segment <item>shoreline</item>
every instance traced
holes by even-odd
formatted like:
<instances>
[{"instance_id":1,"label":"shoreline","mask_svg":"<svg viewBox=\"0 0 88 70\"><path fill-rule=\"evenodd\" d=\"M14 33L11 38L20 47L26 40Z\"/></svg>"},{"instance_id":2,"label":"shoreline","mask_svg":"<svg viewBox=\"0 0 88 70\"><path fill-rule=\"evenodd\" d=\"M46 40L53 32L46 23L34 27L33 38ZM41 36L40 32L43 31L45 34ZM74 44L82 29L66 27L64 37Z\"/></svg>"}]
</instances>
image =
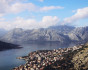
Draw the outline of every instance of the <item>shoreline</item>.
<instances>
[{"instance_id":1,"label":"shoreline","mask_svg":"<svg viewBox=\"0 0 88 70\"><path fill-rule=\"evenodd\" d=\"M21 59L26 61L27 62L23 65L21 65L18 67L13 68L12 70L21 70L19 69L26 70L45 70L43 69L50 65L54 64L55 62L60 61L64 59L63 55L65 55L69 53L70 52L72 52L81 48L83 47L81 46L73 46L75 47L67 48L60 48L56 50L57 49L51 50L41 50L32 52L27 55L29 56L17 57L17 59Z\"/></svg>"}]
</instances>

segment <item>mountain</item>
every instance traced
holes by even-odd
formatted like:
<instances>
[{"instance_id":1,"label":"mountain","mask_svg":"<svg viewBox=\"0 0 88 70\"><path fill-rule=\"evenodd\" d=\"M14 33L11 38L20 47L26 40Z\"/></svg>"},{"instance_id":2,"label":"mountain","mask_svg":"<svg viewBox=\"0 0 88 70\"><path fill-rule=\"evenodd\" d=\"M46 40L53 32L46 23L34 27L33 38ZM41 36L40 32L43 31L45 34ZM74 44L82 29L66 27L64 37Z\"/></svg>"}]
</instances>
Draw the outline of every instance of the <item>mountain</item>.
<instances>
[{"instance_id":1,"label":"mountain","mask_svg":"<svg viewBox=\"0 0 88 70\"><path fill-rule=\"evenodd\" d=\"M30 30L24 30L20 28L16 28L10 31L4 36L0 39L3 41L13 43L21 43L28 42L26 43L34 41L32 42L54 42L63 43L67 43L71 42L69 38L66 34L73 30L74 28L75 27L65 26L58 26L58 28L57 26L55 30L55 27L44 28L46 29L43 28Z\"/></svg>"},{"instance_id":2,"label":"mountain","mask_svg":"<svg viewBox=\"0 0 88 70\"><path fill-rule=\"evenodd\" d=\"M0 28L0 37L1 37L7 33L8 31L5 30Z\"/></svg>"},{"instance_id":3,"label":"mountain","mask_svg":"<svg viewBox=\"0 0 88 70\"><path fill-rule=\"evenodd\" d=\"M48 28L50 29L57 30L59 32L64 34L68 34L70 32L74 29L76 28L72 26L63 25L59 25L61 26L52 26Z\"/></svg>"},{"instance_id":4,"label":"mountain","mask_svg":"<svg viewBox=\"0 0 88 70\"><path fill-rule=\"evenodd\" d=\"M68 34L69 38L73 41L78 41L82 42L80 41L84 42L88 41L88 26L86 27L80 27L76 28L73 30Z\"/></svg>"},{"instance_id":5,"label":"mountain","mask_svg":"<svg viewBox=\"0 0 88 70\"><path fill-rule=\"evenodd\" d=\"M21 47L18 47L18 45L8 43L0 41L0 51L10 49L16 49Z\"/></svg>"},{"instance_id":6,"label":"mountain","mask_svg":"<svg viewBox=\"0 0 88 70\"><path fill-rule=\"evenodd\" d=\"M6 42L20 44L18 43L23 43L38 42L56 42L60 43L64 44L62 43L67 44L73 42L79 42L83 43L88 42L88 27L78 27L76 28L71 26L67 26L63 25L65 26L55 26L47 28L34 29L30 30L25 30L20 28L16 28L10 31L5 35L1 38L1 40Z\"/></svg>"}]
</instances>

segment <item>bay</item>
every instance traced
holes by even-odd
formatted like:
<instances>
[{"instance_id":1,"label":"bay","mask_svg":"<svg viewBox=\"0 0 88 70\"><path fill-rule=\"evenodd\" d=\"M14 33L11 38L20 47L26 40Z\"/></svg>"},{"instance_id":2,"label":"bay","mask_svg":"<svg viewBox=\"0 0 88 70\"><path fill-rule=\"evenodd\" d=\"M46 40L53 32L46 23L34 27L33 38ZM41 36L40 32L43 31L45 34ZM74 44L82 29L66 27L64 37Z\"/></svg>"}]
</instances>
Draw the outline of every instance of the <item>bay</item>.
<instances>
[{"instance_id":1,"label":"bay","mask_svg":"<svg viewBox=\"0 0 88 70\"><path fill-rule=\"evenodd\" d=\"M72 44L67 45L67 44L62 45L64 44L52 43L41 43L35 44L37 43L33 43L29 44L21 44L21 47L24 47L20 49L13 49L4 51L0 51L0 70L10 70L15 67L26 63L25 62L24 60L15 59L17 58L15 57L24 56L28 55L28 53L39 50L51 50L61 48L66 48L70 46L69 45L72 46L70 45L74 45Z\"/></svg>"}]
</instances>

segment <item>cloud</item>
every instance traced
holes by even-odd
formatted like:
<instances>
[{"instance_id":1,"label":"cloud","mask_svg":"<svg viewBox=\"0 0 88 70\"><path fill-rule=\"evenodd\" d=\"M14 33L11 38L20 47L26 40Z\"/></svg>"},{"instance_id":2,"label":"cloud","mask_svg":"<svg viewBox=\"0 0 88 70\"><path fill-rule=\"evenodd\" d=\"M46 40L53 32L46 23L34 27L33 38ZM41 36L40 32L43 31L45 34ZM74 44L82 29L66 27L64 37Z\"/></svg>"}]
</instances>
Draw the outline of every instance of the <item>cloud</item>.
<instances>
[{"instance_id":1,"label":"cloud","mask_svg":"<svg viewBox=\"0 0 88 70\"><path fill-rule=\"evenodd\" d=\"M38 1L43 2L45 0L40 0Z\"/></svg>"},{"instance_id":2,"label":"cloud","mask_svg":"<svg viewBox=\"0 0 88 70\"><path fill-rule=\"evenodd\" d=\"M35 11L37 7L33 4L31 3L23 3L18 1L22 1L21 0L15 1L17 0L0 0L0 4L1 8L0 6L0 12L1 14L12 13L18 13L26 10L31 11Z\"/></svg>"},{"instance_id":3,"label":"cloud","mask_svg":"<svg viewBox=\"0 0 88 70\"><path fill-rule=\"evenodd\" d=\"M73 13L77 12L75 11L77 10L72 10Z\"/></svg>"},{"instance_id":4,"label":"cloud","mask_svg":"<svg viewBox=\"0 0 88 70\"><path fill-rule=\"evenodd\" d=\"M37 8L34 4L30 3L17 3L13 4L9 9L11 10L7 13L11 12L14 13L18 13L26 10L31 11L36 11L37 9Z\"/></svg>"},{"instance_id":5,"label":"cloud","mask_svg":"<svg viewBox=\"0 0 88 70\"><path fill-rule=\"evenodd\" d=\"M46 11L56 9L63 9L65 7L57 6L47 6L40 8L40 11Z\"/></svg>"},{"instance_id":6,"label":"cloud","mask_svg":"<svg viewBox=\"0 0 88 70\"><path fill-rule=\"evenodd\" d=\"M3 17L4 15L5 14L0 14L0 17Z\"/></svg>"},{"instance_id":7,"label":"cloud","mask_svg":"<svg viewBox=\"0 0 88 70\"><path fill-rule=\"evenodd\" d=\"M18 28L29 29L42 28L47 28L47 27L55 25L59 23L59 18L55 16L44 16L41 21L38 21L34 19L24 19L20 17L15 18L13 21L7 21L9 22L1 21L0 24L0 28L5 28L3 29L9 30L14 28Z\"/></svg>"},{"instance_id":8,"label":"cloud","mask_svg":"<svg viewBox=\"0 0 88 70\"><path fill-rule=\"evenodd\" d=\"M41 21L37 21L37 20L32 18L26 19L24 19L20 17L15 18L14 20L6 21L5 20L3 17L4 16L7 14L16 14L24 11L35 12L42 12L46 11L44 12L51 10L57 9L61 9L64 7L56 6L45 6L41 7L37 6L36 5L32 3L24 2L26 0L0 0L0 28L5 28L3 29L9 30L15 28L22 28L26 29L41 28L46 28L50 26L56 25L59 21L59 18L55 16L44 16ZM42 1L44 0L40 0Z\"/></svg>"},{"instance_id":9,"label":"cloud","mask_svg":"<svg viewBox=\"0 0 88 70\"><path fill-rule=\"evenodd\" d=\"M40 27L42 27L47 28L47 27L55 25L59 23L60 19L56 16L52 17L53 16L45 16L41 19L43 20L39 23Z\"/></svg>"},{"instance_id":10,"label":"cloud","mask_svg":"<svg viewBox=\"0 0 88 70\"><path fill-rule=\"evenodd\" d=\"M0 20L0 21L4 21L6 19L1 17Z\"/></svg>"},{"instance_id":11,"label":"cloud","mask_svg":"<svg viewBox=\"0 0 88 70\"><path fill-rule=\"evenodd\" d=\"M80 9L76 10L76 13L72 16L64 19L63 23L65 24L66 23L73 23L81 19L83 19L88 18L88 7L87 7Z\"/></svg>"},{"instance_id":12,"label":"cloud","mask_svg":"<svg viewBox=\"0 0 88 70\"><path fill-rule=\"evenodd\" d=\"M41 7L34 5L36 4L30 3L24 3L24 0L0 0L0 14L5 14L12 13L16 13L14 14L18 13L28 10L30 12L37 12L35 11L39 12L43 11L41 12L45 11L57 9L62 9L64 7L56 6L47 6ZM42 1L44 0L40 0Z\"/></svg>"}]
</instances>

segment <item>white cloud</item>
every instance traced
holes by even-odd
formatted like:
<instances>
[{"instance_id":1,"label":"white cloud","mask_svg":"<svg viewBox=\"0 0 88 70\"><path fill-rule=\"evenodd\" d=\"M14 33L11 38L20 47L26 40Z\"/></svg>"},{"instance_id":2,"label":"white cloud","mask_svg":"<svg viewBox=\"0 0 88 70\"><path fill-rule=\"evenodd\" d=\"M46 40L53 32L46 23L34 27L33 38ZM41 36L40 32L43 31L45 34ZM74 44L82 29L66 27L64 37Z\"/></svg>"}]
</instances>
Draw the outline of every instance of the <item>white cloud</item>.
<instances>
[{"instance_id":1,"label":"white cloud","mask_svg":"<svg viewBox=\"0 0 88 70\"><path fill-rule=\"evenodd\" d=\"M65 18L63 23L72 23L77 21L81 19L88 18L88 7L87 7L80 9L76 10L76 12L73 16L66 18Z\"/></svg>"},{"instance_id":2,"label":"white cloud","mask_svg":"<svg viewBox=\"0 0 88 70\"><path fill-rule=\"evenodd\" d=\"M40 0L38 1L43 2L45 0Z\"/></svg>"},{"instance_id":3,"label":"white cloud","mask_svg":"<svg viewBox=\"0 0 88 70\"><path fill-rule=\"evenodd\" d=\"M23 28L27 29L40 28L45 28L50 26L55 25L59 22L59 18L55 16L54 17L50 16L44 16L41 21L37 21L36 19L30 19L32 18L26 19L24 19L20 17L17 17L16 19L8 21L4 21L6 20L2 17L6 14L10 14L13 13L14 14L22 12L26 10L28 10L30 12L36 12L34 11L38 12L42 12L56 9L61 9L64 7L56 6L47 6L41 7L34 5L36 4L30 3L26 3L26 2L24 3L22 2L26 0L0 0L0 28L5 28L3 29L9 30L15 28ZM44 0L40 0L42 1Z\"/></svg>"},{"instance_id":4,"label":"white cloud","mask_svg":"<svg viewBox=\"0 0 88 70\"><path fill-rule=\"evenodd\" d=\"M0 14L0 17L3 17L4 15L5 14Z\"/></svg>"},{"instance_id":5,"label":"white cloud","mask_svg":"<svg viewBox=\"0 0 88 70\"><path fill-rule=\"evenodd\" d=\"M40 11L46 11L56 9L63 9L65 7L57 6L47 6L40 8Z\"/></svg>"},{"instance_id":6,"label":"white cloud","mask_svg":"<svg viewBox=\"0 0 88 70\"><path fill-rule=\"evenodd\" d=\"M34 5L36 4L30 3L23 3L24 0L0 0L0 14L14 13L19 13L26 10L35 12L36 11L40 12L41 11L46 11L56 9L62 9L64 7L56 6L49 6L41 7ZM44 0L40 0L42 1Z\"/></svg>"},{"instance_id":7,"label":"white cloud","mask_svg":"<svg viewBox=\"0 0 88 70\"><path fill-rule=\"evenodd\" d=\"M0 21L4 21L6 19L4 18L0 18Z\"/></svg>"},{"instance_id":8,"label":"white cloud","mask_svg":"<svg viewBox=\"0 0 88 70\"><path fill-rule=\"evenodd\" d=\"M55 25L58 23L59 23L59 18L57 16L51 17L53 16L44 16L41 22L40 23L41 27L47 27Z\"/></svg>"},{"instance_id":9,"label":"white cloud","mask_svg":"<svg viewBox=\"0 0 88 70\"><path fill-rule=\"evenodd\" d=\"M72 10L73 13L77 12L75 11L77 10Z\"/></svg>"},{"instance_id":10,"label":"white cloud","mask_svg":"<svg viewBox=\"0 0 88 70\"><path fill-rule=\"evenodd\" d=\"M18 17L12 21L7 22L3 21L0 22L0 28L5 28L3 29L9 30L15 28L20 28L29 29L42 28L47 28L47 27L55 25L59 23L59 18L55 16L51 17L53 16L44 16L41 21L38 21L34 19L26 19L26 20L20 17Z\"/></svg>"},{"instance_id":11,"label":"white cloud","mask_svg":"<svg viewBox=\"0 0 88 70\"><path fill-rule=\"evenodd\" d=\"M10 11L8 13L10 12L14 13L18 13L26 10L31 11L36 11L37 8L34 4L30 3L25 4L27 3L22 4L24 3L16 3L14 4L10 7Z\"/></svg>"},{"instance_id":12,"label":"white cloud","mask_svg":"<svg viewBox=\"0 0 88 70\"><path fill-rule=\"evenodd\" d=\"M15 0L15 2L11 0L6 0L8 1L4 0L0 0L0 4L1 8L0 6L0 12L1 14L12 13L17 13L27 10L31 11L35 11L37 7L33 4L31 3L22 3Z\"/></svg>"}]
</instances>

